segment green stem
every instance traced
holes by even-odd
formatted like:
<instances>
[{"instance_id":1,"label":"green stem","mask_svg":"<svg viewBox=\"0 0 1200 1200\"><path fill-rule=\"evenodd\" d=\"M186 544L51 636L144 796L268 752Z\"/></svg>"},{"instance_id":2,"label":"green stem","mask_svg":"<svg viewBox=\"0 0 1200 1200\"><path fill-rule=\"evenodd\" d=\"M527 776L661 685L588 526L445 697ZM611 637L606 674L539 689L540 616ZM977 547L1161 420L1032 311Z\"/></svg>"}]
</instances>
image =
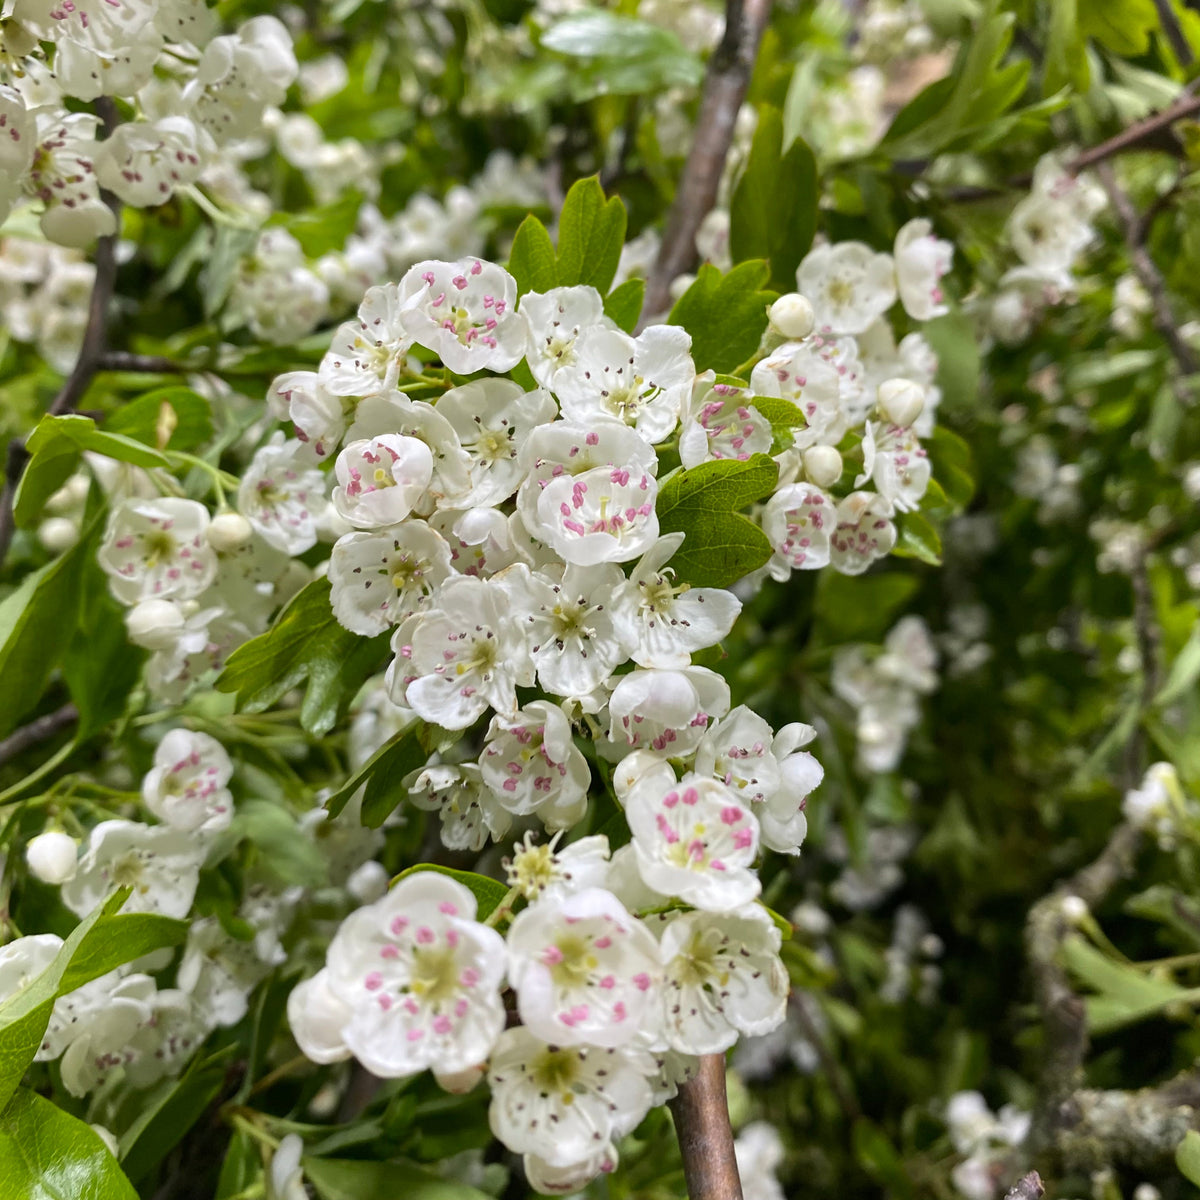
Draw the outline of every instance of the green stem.
<instances>
[{"instance_id":1,"label":"green stem","mask_svg":"<svg viewBox=\"0 0 1200 1200\"><path fill-rule=\"evenodd\" d=\"M0 793L0 806L7 804L16 798L31 785L39 781L52 772L67 760L76 747L74 741L70 741L60 748L57 752L17 783Z\"/></svg>"}]
</instances>

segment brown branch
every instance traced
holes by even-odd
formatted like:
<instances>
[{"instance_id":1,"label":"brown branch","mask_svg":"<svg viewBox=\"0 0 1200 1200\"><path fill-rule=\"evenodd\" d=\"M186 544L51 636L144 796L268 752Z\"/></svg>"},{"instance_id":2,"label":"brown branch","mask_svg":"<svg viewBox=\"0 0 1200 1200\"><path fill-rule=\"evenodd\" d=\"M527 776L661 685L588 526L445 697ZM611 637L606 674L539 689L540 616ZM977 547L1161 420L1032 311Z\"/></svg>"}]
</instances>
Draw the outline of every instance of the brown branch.
<instances>
[{"instance_id":1,"label":"brown branch","mask_svg":"<svg viewBox=\"0 0 1200 1200\"><path fill-rule=\"evenodd\" d=\"M171 374L183 373L188 369L185 365L164 357L137 354L124 351L107 351L100 355L96 365L96 371Z\"/></svg>"},{"instance_id":2,"label":"brown branch","mask_svg":"<svg viewBox=\"0 0 1200 1200\"><path fill-rule=\"evenodd\" d=\"M67 703L60 708L37 718L14 732L0 742L0 765L4 764L28 748L46 740L75 723L80 715L74 703Z\"/></svg>"},{"instance_id":3,"label":"brown branch","mask_svg":"<svg viewBox=\"0 0 1200 1200\"><path fill-rule=\"evenodd\" d=\"M1200 96L1189 90L1171 105L1137 122L1105 141L1079 154L1066 165L1071 173L1076 174L1121 153L1158 142L1161 137L1170 137L1169 147L1178 148L1178 143L1168 129L1175 121L1200 113Z\"/></svg>"},{"instance_id":4,"label":"brown branch","mask_svg":"<svg viewBox=\"0 0 1200 1200\"><path fill-rule=\"evenodd\" d=\"M91 383L105 350L108 310L113 296L116 273L116 245L119 234L120 202L111 193L101 190L101 196L116 218L118 232L98 240L94 258L95 275L83 339L74 367L47 410L50 415L60 415L73 411ZM16 489L27 458L23 439L15 438L9 444L6 455L4 484L0 496L0 565L6 556L15 530L13 511ZM95 110L100 117L106 135L111 135L119 122L116 107L111 97L103 96L95 100Z\"/></svg>"},{"instance_id":5,"label":"brown branch","mask_svg":"<svg viewBox=\"0 0 1200 1200\"><path fill-rule=\"evenodd\" d=\"M1132 268L1152 300L1153 322L1185 377L1193 375L1200 369L1200 360L1181 335L1173 313L1164 280L1141 239L1142 221L1128 194L1121 188L1109 163L1100 163L1094 171L1105 191L1125 238ZM1176 385L1176 397L1185 405L1189 398L1184 390Z\"/></svg>"},{"instance_id":6,"label":"brown branch","mask_svg":"<svg viewBox=\"0 0 1200 1200\"><path fill-rule=\"evenodd\" d=\"M1038 1200L1045 1194L1045 1188L1037 1171L1031 1171L1024 1176L1006 1192L1004 1200Z\"/></svg>"},{"instance_id":7,"label":"brown branch","mask_svg":"<svg viewBox=\"0 0 1200 1200\"><path fill-rule=\"evenodd\" d=\"M1186 68L1193 62L1193 56L1190 45L1174 11L1171 0L1154 0L1155 5L1163 32L1180 66Z\"/></svg>"},{"instance_id":8,"label":"brown branch","mask_svg":"<svg viewBox=\"0 0 1200 1200\"><path fill-rule=\"evenodd\" d=\"M671 281L694 266L696 257L695 236L702 222L715 204L724 165L733 137L737 116L747 91L759 46L771 9L771 0L727 0L724 36L709 61L693 140L666 224L658 258L648 280L643 313L651 317L667 309Z\"/></svg>"},{"instance_id":9,"label":"brown branch","mask_svg":"<svg viewBox=\"0 0 1200 1200\"><path fill-rule=\"evenodd\" d=\"M690 1200L742 1200L743 1195L736 1160L726 1098L724 1055L702 1055L696 1077L680 1085L678 1095L669 1102L679 1142Z\"/></svg>"}]
</instances>

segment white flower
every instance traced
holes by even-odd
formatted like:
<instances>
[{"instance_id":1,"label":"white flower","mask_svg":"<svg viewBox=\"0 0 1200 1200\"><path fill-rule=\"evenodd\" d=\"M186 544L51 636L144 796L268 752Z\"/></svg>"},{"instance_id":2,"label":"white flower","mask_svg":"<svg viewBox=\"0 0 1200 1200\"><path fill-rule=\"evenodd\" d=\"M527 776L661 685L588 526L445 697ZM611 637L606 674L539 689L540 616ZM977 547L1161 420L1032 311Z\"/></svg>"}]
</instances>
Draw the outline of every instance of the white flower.
<instances>
[{"instance_id":1,"label":"white flower","mask_svg":"<svg viewBox=\"0 0 1200 1200\"><path fill-rule=\"evenodd\" d=\"M632 659L642 667L681 668L690 665L691 653L715 645L730 632L742 605L730 591L675 583L674 571L666 565L684 541L683 533L665 535L638 561L629 577L613 594L613 614L617 632Z\"/></svg>"},{"instance_id":2,"label":"white flower","mask_svg":"<svg viewBox=\"0 0 1200 1200\"><path fill-rule=\"evenodd\" d=\"M404 327L413 339L438 354L444 364L454 373L467 374L484 368L498 373L509 370L521 360L526 347L528 326L525 318L516 311L517 281L498 265L471 258L456 262L430 260L418 263L408 270L397 287Z\"/></svg>"},{"instance_id":3,"label":"white flower","mask_svg":"<svg viewBox=\"0 0 1200 1200\"><path fill-rule=\"evenodd\" d=\"M842 399L842 374L824 351L832 345L836 351L836 345L816 336L801 343L786 343L755 365L751 373L751 388L754 393L789 400L798 407L806 423L793 434L795 444L801 448L817 444L837 445L850 424Z\"/></svg>"},{"instance_id":4,"label":"white flower","mask_svg":"<svg viewBox=\"0 0 1200 1200\"><path fill-rule=\"evenodd\" d=\"M132 821L110 820L93 827L74 877L62 886L62 901L76 915L84 917L114 890L129 885L133 890L122 911L127 912L151 912L182 919L189 913L206 851L206 844L178 829L165 826L152 827Z\"/></svg>"},{"instance_id":5,"label":"white flower","mask_svg":"<svg viewBox=\"0 0 1200 1200\"><path fill-rule=\"evenodd\" d=\"M130 606L146 599L188 599L199 595L216 579L217 557L207 542L208 510L196 501L174 497L155 500L127 499L113 509L97 561L109 577L109 587L117 599Z\"/></svg>"},{"instance_id":6,"label":"white flower","mask_svg":"<svg viewBox=\"0 0 1200 1200\"><path fill-rule=\"evenodd\" d=\"M815 739L815 729L798 722L780 728L773 740L771 750L780 767L781 787L761 804L755 805L754 810L759 820L763 845L780 853L797 854L807 833L806 798L823 780L825 770L810 752L800 749Z\"/></svg>"},{"instance_id":7,"label":"white flower","mask_svg":"<svg viewBox=\"0 0 1200 1200\"><path fill-rule=\"evenodd\" d=\"M558 843L563 833L556 833L548 843L535 844L532 831L526 833L524 840L515 844L513 858L503 860L510 888L518 888L526 900L532 902L541 899L558 902L573 893L588 888L604 887L609 869L609 844L606 835L595 835L581 838L559 850Z\"/></svg>"},{"instance_id":8,"label":"white flower","mask_svg":"<svg viewBox=\"0 0 1200 1200\"><path fill-rule=\"evenodd\" d=\"M388 687L394 701L408 705L423 719L450 729L465 729L490 706L500 713L514 713L517 707L515 687L533 684L533 670L524 638L501 586L467 576L454 576L441 586L433 603L402 623L393 635L392 646L398 656L388 669Z\"/></svg>"},{"instance_id":9,"label":"white flower","mask_svg":"<svg viewBox=\"0 0 1200 1200\"><path fill-rule=\"evenodd\" d=\"M868 425L873 435L874 457L871 476L881 497L898 510L904 512L917 510L931 479L931 465L927 454L910 426L888 425L873 428Z\"/></svg>"},{"instance_id":10,"label":"white flower","mask_svg":"<svg viewBox=\"0 0 1200 1200\"><path fill-rule=\"evenodd\" d=\"M49 966L63 945L62 938L52 934L37 934L18 938L0 947L0 1002L7 1000L26 987Z\"/></svg>"},{"instance_id":11,"label":"white flower","mask_svg":"<svg viewBox=\"0 0 1200 1200\"><path fill-rule=\"evenodd\" d=\"M164 204L178 187L194 182L199 177L213 148L208 135L186 116L172 115L153 121L124 122L100 146L95 159L96 176L100 184L116 194L127 204L144 207Z\"/></svg>"},{"instance_id":12,"label":"white flower","mask_svg":"<svg viewBox=\"0 0 1200 1200\"><path fill-rule=\"evenodd\" d=\"M914 425L924 410L926 401L926 389L922 384L912 379L898 377L884 380L879 384L876 394L876 406L879 414L887 423L907 428Z\"/></svg>"},{"instance_id":13,"label":"white flower","mask_svg":"<svg viewBox=\"0 0 1200 1200\"><path fill-rule=\"evenodd\" d=\"M518 462L518 454L532 430L551 421L557 412L549 392L539 389L526 393L520 385L509 379L484 378L447 391L436 403L437 412L447 419L470 459L472 486L470 492L455 503L465 508L498 504L512 496L526 474Z\"/></svg>"},{"instance_id":14,"label":"white flower","mask_svg":"<svg viewBox=\"0 0 1200 1200\"><path fill-rule=\"evenodd\" d=\"M784 1159L783 1143L777 1130L765 1121L755 1121L743 1128L735 1142L734 1148L745 1200L786 1200L785 1194L775 1174Z\"/></svg>"},{"instance_id":15,"label":"white flower","mask_svg":"<svg viewBox=\"0 0 1200 1200\"><path fill-rule=\"evenodd\" d=\"M1067 279L1076 260L1092 241L1096 234L1089 220L1079 218L1068 196L1034 191L1017 203L1009 217L1007 230L1014 250L1027 266Z\"/></svg>"},{"instance_id":16,"label":"white flower","mask_svg":"<svg viewBox=\"0 0 1200 1200\"><path fill-rule=\"evenodd\" d=\"M585 756L574 744L571 727L561 708L545 701L534 701L510 716L497 715L492 720L479 764L483 781L493 791L504 808L515 815L526 815L547 808L559 810L560 816L574 819L555 821L555 827L565 827L583 818L591 775Z\"/></svg>"},{"instance_id":17,"label":"white flower","mask_svg":"<svg viewBox=\"0 0 1200 1200\"><path fill-rule=\"evenodd\" d=\"M817 328L839 334L860 334L893 304L897 296L895 267L891 255L877 253L864 243L853 241L815 247L802 261L797 271L797 290L812 303Z\"/></svg>"},{"instance_id":18,"label":"white flower","mask_svg":"<svg viewBox=\"0 0 1200 1200\"><path fill-rule=\"evenodd\" d=\"M753 398L748 389L715 382L715 374L710 370L698 375L685 409L679 441L680 461L686 469L705 461L727 459L746 461L755 453L769 453L774 436L771 424L753 405Z\"/></svg>"},{"instance_id":19,"label":"white flower","mask_svg":"<svg viewBox=\"0 0 1200 1200\"><path fill-rule=\"evenodd\" d=\"M729 912L754 899L762 888L752 866L758 850L759 824L753 814L729 788L713 779L687 773L679 783L664 787L664 778L655 771L637 780L625 800L625 814L630 827L638 871L645 883L664 896L677 896L696 907L713 912Z\"/></svg>"},{"instance_id":20,"label":"white flower","mask_svg":"<svg viewBox=\"0 0 1200 1200\"><path fill-rule=\"evenodd\" d=\"M350 1013L340 1032L343 1043L370 1072L385 1078L404 1077L433 1066L444 1072L464 1071L486 1059L506 1021L499 990L505 971L504 941L497 932L475 921L476 900L468 888L436 872L421 872L401 880L384 898L355 912L340 927L329 948L324 986ZM313 1048L323 1056L329 1052L328 1038ZM292 1032L302 1039L304 1025Z\"/></svg>"},{"instance_id":21,"label":"white flower","mask_svg":"<svg viewBox=\"0 0 1200 1200\"><path fill-rule=\"evenodd\" d=\"M37 148L26 182L26 189L45 204L40 223L46 238L63 245L79 248L87 247L98 237L112 235L116 230L116 220L113 212L101 198L92 164L97 147L95 137L99 119L89 114L66 112L55 104L35 110Z\"/></svg>"},{"instance_id":22,"label":"white flower","mask_svg":"<svg viewBox=\"0 0 1200 1200\"><path fill-rule=\"evenodd\" d=\"M291 555L297 555L312 547L317 541L317 520L326 507L324 475L316 468L311 452L299 441L285 441L277 434L272 441L258 449L243 476L238 493L238 509L268 544Z\"/></svg>"},{"instance_id":23,"label":"white flower","mask_svg":"<svg viewBox=\"0 0 1200 1200\"><path fill-rule=\"evenodd\" d=\"M336 448L345 432L347 404L342 397L329 391L319 373L308 371L292 371L276 377L268 390L266 400L269 409L277 419L291 421L297 439L311 446L317 458L323 458Z\"/></svg>"},{"instance_id":24,"label":"white flower","mask_svg":"<svg viewBox=\"0 0 1200 1200\"><path fill-rule=\"evenodd\" d=\"M131 1041L152 1017L157 990L153 979L143 974L123 975L116 970L57 1000L37 1058L47 1060L61 1056L60 1067L64 1084L73 1095L82 1096L102 1083L114 1069L128 1065L137 1053Z\"/></svg>"},{"instance_id":25,"label":"white flower","mask_svg":"<svg viewBox=\"0 0 1200 1200\"><path fill-rule=\"evenodd\" d=\"M359 307L356 319L342 323L334 333L329 350L323 358L318 372L322 386L334 396L363 397L390 390L396 386L413 340L402 324L397 284L369 287Z\"/></svg>"},{"instance_id":26,"label":"white flower","mask_svg":"<svg viewBox=\"0 0 1200 1200\"><path fill-rule=\"evenodd\" d=\"M527 1153L523 1157L523 1167L528 1184L537 1193L550 1195L574 1195L582 1192L588 1183L598 1175L611 1173L616 1169L618 1158L616 1148L610 1143L582 1161L565 1166L552 1166L536 1154Z\"/></svg>"},{"instance_id":27,"label":"white flower","mask_svg":"<svg viewBox=\"0 0 1200 1200\"><path fill-rule=\"evenodd\" d=\"M768 309L768 316L771 327L787 340L799 340L807 337L812 333L815 326L815 315L811 302L797 292L782 294Z\"/></svg>"},{"instance_id":28,"label":"white flower","mask_svg":"<svg viewBox=\"0 0 1200 1200\"><path fill-rule=\"evenodd\" d=\"M685 399L690 395L696 369L690 355L691 336L679 326L653 325L644 330L636 339L618 330L594 326L581 332L574 346L574 362L556 371L553 384L566 418L585 423L598 418L616 419L632 426L650 443L662 441L674 431Z\"/></svg>"},{"instance_id":29,"label":"white flower","mask_svg":"<svg viewBox=\"0 0 1200 1200\"><path fill-rule=\"evenodd\" d=\"M326 968L295 986L289 994L287 1006L288 1022L294 1038L304 1054L311 1060L320 1064L328 1064L345 1060L353 1056L343 1039L343 1030L354 1015L351 1005L343 1001L330 988L329 972Z\"/></svg>"},{"instance_id":30,"label":"white flower","mask_svg":"<svg viewBox=\"0 0 1200 1200\"><path fill-rule=\"evenodd\" d=\"M526 361L534 377L542 387L552 388L557 371L576 362L575 344L583 330L605 324L602 296L591 286L555 287L546 293L528 292L520 298L519 311L527 318L529 342L526 354Z\"/></svg>"},{"instance_id":31,"label":"white flower","mask_svg":"<svg viewBox=\"0 0 1200 1200\"><path fill-rule=\"evenodd\" d=\"M509 977L516 990L521 1020L531 1032L554 1045L629 1045L651 1021L654 990L661 976L657 945L652 934L608 890L587 887L552 903L544 901L534 904L516 916L508 933Z\"/></svg>"},{"instance_id":32,"label":"white flower","mask_svg":"<svg viewBox=\"0 0 1200 1200\"><path fill-rule=\"evenodd\" d=\"M762 803L779 788L781 779L779 765L772 752L773 731L764 719L745 705L739 705L707 731L696 749L695 769L698 774L713 776L735 792L745 804Z\"/></svg>"},{"instance_id":33,"label":"white flower","mask_svg":"<svg viewBox=\"0 0 1200 1200\"><path fill-rule=\"evenodd\" d=\"M670 1047L691 1054L719 1054L736 1043L739 1034L758 1036L769 1032L784 1022L789 986L788 974L780 958L781 934L769 915L755 904L725 914L694 912L670 917L660 941L665 981L661 990L663 1030Z\"/></svg>"},{"instance_id":34,"label":"white flower","mask_svg":"<svg viewBox=\"0 0 1200 1200\"><path fill-rule=\"evenodd\" d=\"M288 1134L280 1142L271 1159L270 1168L271 1192L272 1200L307 1200L308 1192L304 1184L301 1158L304 1151L304 1142L298 1134Z\"/></svg>"},{"instance_id":35,"label":"white flower","mask_svg":"<svg viewBox=\"0 0 1200 1200\"><path fill-rule=\"evenodd\" d=\"M75 840L63 831L49 830L32 838L26 847L25 855L31 874L41 882L52 885L59 885L70 879L76 871L78 846Z\"/></svg>"},{"instance_id":36,"label":"white flower","mask_svg":"<svg viewBox=\"0 0 1200 1200\"><path fill-rule=\"evenodd\" d=\"M835 569L845 574L856 575L865 572L873 562L889 553L896 543L896 529L891 520L891 507L887 500L878 494L856 490L838 503L836 513L837 523L831 537L830 546L831 562Z\"/></svg>"},{"instance_id":37,"label":"white flower","mask_svg":"<svg viewBox=\"0 0 1200 1200\"><path fill-rule=\"evenodd\" d=\"M215 832L229 826L233 815L233 800L227 786L233 770L229 757L221 743L204 733L175 728L167 733L156 749L153 767L143 780L142 791L143 800L151 812L169 825L186 832Z\"/></svg>"},{"instance_id":38,"label":"white flower","mask_svg":"<svg viewBox=\"0 0 1200 1200\"><path fill-rule=\"evenodd\" d=\"M614 747L620 747L619 758L630 750L649 749L674 758L689 754L701 740L710 719L722 717L729 709L729 685L721 676L706 668L688 667L681 670L657 669L639 669L621 677L609 700L609 738Z\"/></svg>"},{"instance_id":39,"label":"white flower","mask_svg":"<svg viewBox=\"0 0 1200 1200\"><path fill-rule=\"evenodd\" d=\"M900 300L909 316L917 320L927 320L949 312L940 283L941 278L950 270L954 251L952 243L937 238L933 235L931 222L920 218L909 221L899 231L894 243L895 270Z\"/></svg>"},{"instance_id":40,"label":"white flower","mask_svg":"<svg viewBox=\"0 0 1200 1200\"><path fill-rule=\"evenodd\" d=\"M451 549L444 539L421 520L411 519L391 529L346 534L333 546L328 573L331 584L331 603L335 617L347 630L371 637L413 615L451 573Z\"/></svg>"},{"instance_id":41,"label":"white flower","mask_svg":"<svg viewBox=\"0 0 1200 1200\"><path fill-rule=\"evenodd\" d=\"M821 568L830 562L830 540L836 528L836 509L832 498L818 487L805 483L787 484L775 493L764 508L761 519L763 530L771 543L774 554L768 566L772 577L778 580L786 580L792 570L809 570Z\"/></svg>"},{"instance_id":42,"label":"white flower","mask_svg":"<svg viewBox=\"0 0 1200 1200\"><path fill-rule=\"evenodd\" d=\"M421 771L409 787L409 797L417 807L439 813L441 824L440 834L442 842L448 849L480 851L490 838L498 839L508 832L512 818L491 789L484 785L478 766L470 762L459 765L438 764Z\"/></svg>"},{"instance_id":43,"label":"white flower","mask_svg":"<svg viewBox=\"0 0 1200 1200\"><path fill-rule=\"evenodd\" d=\"M5 84L0 84L0 220L5 219L20 191L23 178L31 165L36 147L36 123L17 90Z\"/></svg>"},{"instance_id":44,"label":"white flower","mask_svg":"<svg viewBox=\"0 0 1200 1200\"><path fill-rule=\"evenodd\" d=\"M647 1077L655 1069L648 1053L630 1046L603 1048L593 1045L565 1046L543 1042L528 1028L518 1027L503 1032L490 1061L488 1080L492 1095L489 1122L493 1133L512 1151L532 1156L551 1168L577 1168L580 1164L606 1158L612 1142L636 1128L649 1110L653 1098ZM597 1170L604 1170L603 1161L594 1163Z\"/></svg>"},{"instance_id":45,"label":"white flower","mask_svg":"<svg viewBox=\"0 0 1200 1200\"><path fill-rule=\"evenodd\" d=\"M400 524L420 501L432 478L433 458L429 447L421 440L397 434L384 434L371 439L351 442L339 453L335 466L336 485L331 499L337 512L348 521L359 528L378 529Z\"/></svg>"},{"instance_id":46,"label":"white flower","mask_svg":"<svg viewBox=\"0 0 1200 1200\"><path fill-rule=\"evenodd\" d=\"M559 582L517 566L504 573L501 582L511 593L514 605L519 607L521 622L540 685L547 691L566 698L582 698L604 683L625 658L613 621L613 597L624 578L618 567L607 562L589 566L568 565Z\"/></svg>"},{"instance_id":47,"label":"white flower","mask_svg":"<svg viewBox=\"0 0 1200 1200\"><path fill-rule=\"evenodd\" d=\"M257 955L255 941L241 941L229 936L215 917L205 917L192 922L189 928L187 942L177 973L177 986L191 996L208 1022L219 1027L229 1027L240 1021L247 1011L249 995L274 964L264 961Z\"/></svg>"}]
</instances>

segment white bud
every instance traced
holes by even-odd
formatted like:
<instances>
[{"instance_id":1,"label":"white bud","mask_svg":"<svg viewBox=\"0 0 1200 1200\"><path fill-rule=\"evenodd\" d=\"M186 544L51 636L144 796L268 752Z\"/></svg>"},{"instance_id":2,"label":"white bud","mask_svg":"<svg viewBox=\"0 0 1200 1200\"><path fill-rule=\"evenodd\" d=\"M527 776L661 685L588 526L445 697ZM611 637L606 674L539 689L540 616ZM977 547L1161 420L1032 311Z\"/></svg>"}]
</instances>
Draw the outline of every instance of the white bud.
<instances>
[{"instance_id":1,"label":"white bud","mask_svg":"<svg viewBox=\"0 0 1200 1200\"><path fill-rule=\"evenodd\" d=\"M90 1127L97 1135L109 1151L115 1158L119 1156L119 1145L116 1136L108 1129L104 1125L92 1124Z\"/></svg>"},{"instance_id":2,"label":"white bud","mask_svg":"<svg viewBox=\"0 0 1200 1200\"><path fill-rule=\"evenodd\" d=\"M809 448L803 452L802 459L805 475L810 482L821 488L829 488L840 479L843 469L843 462L841 454L834 446L818 445Z\"/></svg>"},{"instance_id":3,"label":"white bud","mask_svg":"<svg viewBox=\"0 0 1200 1200\"><path fill-rule=\"evenodd\" d=\"M66 833L59 831L47 831L33 838L26 848L26 860L32 874L43 883L58 885L70 880L75 875L77 863L77 842Z\"/></svg>"},{"instance_id":4,"label":"white bud","mask_svg":"<svg viewBox=\"0 0 1200 1200\"><path fill-rule=\"evenodd\" d=\"M807 337L813 331L815 320L812 304L800 293L788 293L779 297L770 307L768 311L769 321L776 331L788 339L797 340Z\"/></svg>"},{"instance_id":5,"label":"white bud","mask_svg":"<svg viewBox=\"0 0 1200 1200\"><path fill-rule=\"evenodd\" d=\"M67 517L50 517L42 522L38 527L37 533L38 539L45 549L54 553L66 551L79 540L79 526Z\"/></svg>"},{"instance_id":6,"label":"white bud","mask_svg":"<svg viewBox=\"0 0 1200 1200\"><path fill-rule=\"evenodd\" d=\"M382 865L374 861L369 861L364 863L351 874L346 884L347 891L360 904L369 904L381 898L388 891L389 875Z\"/></svg>"},{"instance_id":7,"label":"white bud","mask_svg":"<svg viewBox=\"0 0 1200 1200\"><path fill-rule=\"evenodd\" d=\"M174 646L185 625L185 616L180 607L170 601L151 598L141 602L129 610L125 619L128 636L134 644L150 650L166 650Z\"/></svg>"},{"instance_id":8,"label":"white bud","mask_svg":"<svg viewBox=\"0 0 1200 1200\"><path fill-rule=\"evenodd\" d=\"M877 393L877 407L881 416L891 424L908 428L920 416L925 404L925 392L923 387L914 381L902 378L895 378L883 382L879 385Z\"/></svg>"},{"instance_id":9,"label":"white bud","mask_svg":"<svg viewBox=\"0 0 1200 1200\"><path fill-rule=\"evenodd\" d=\"M485 1073L486 1065L482 1064L476 1066L449 1073L434 1071L435 1080L442 1089L453 1094L465 1094L473 1090Z\"/></svg>"},{"instance_id":10,"label":"white bud","mask_svg":"<svg viewBox=\"0 0 1200 1200\"><path fill-rule=\"evenodd\" d=\"M222 552L234 550L246 544L253 535L253 529L248 520L237 512L229 511L217 514L208 525L207 538L214 551Z\"/></svg>"},{"instance_id":11,"label":"white bud","mask_svg":"<svg viewBox=\"0 0 1200 1200\"><path fill-rule=\"evenodd\" d=\"M1064 897L1061 902L1061 912L1066 921L1073 925L1079 925L1087 916L1089 911L1088 906L1082 898L1072 894Z\"/></svg>"},{"instance_id":12,"label":"white bud","mask_svg":"<svg viewBox=\"0 0 1200 1200\"><path fill-rule=\"evenodd\" d=\"M63 515L81 507L86 502L90 481L89 477L83 473L77 473L68 479L66 483L46 500L44 508L46 512L55 515Z\"/></svg>"}]
</instances>

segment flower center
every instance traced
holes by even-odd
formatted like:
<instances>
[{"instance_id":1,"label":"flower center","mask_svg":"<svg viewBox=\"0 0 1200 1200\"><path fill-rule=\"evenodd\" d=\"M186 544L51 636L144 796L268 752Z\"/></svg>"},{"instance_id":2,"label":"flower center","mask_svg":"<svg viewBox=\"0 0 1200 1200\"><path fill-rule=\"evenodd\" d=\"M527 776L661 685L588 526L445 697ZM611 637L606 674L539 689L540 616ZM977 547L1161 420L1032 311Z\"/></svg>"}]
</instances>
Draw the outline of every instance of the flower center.
<instances>
[{"instance_id":1,"label":"flower center","mask_svg":"<svg viewBox=\"0 0 1200 1200\"><path fill-rule=\"evenodd\" d=\"M576 934L565 934L555 943L561 958L550 968L556 985L569 987L578 985L586 981L591 972L598 967L599 963L587 938Z\"/></svg>"},{"instance_id":2,"label":"flower center","mask_svg":"<svg viewBox=\"0 0 1200 1200\"><path fill-rule=\"evenodd\" d=\"M409 987L411 992L433 1004L437 1004L449 999L457 993L459 985L459 972L453 947L446 945L434 948L416 947L413 952L412 978Z\"/></svg>"},{"instance_id":3,"label":"flower center","mask_svg":"<svg viewBox=\"0 0 1200 1200\"><path fill-rule=\"evenodd\" d=\"M536 1056L531 1065L530 1077L543 1092L567 1092L578 1079L580 1063L578 1054L570 1050L549 1047Z\"/></svg>"}]
</instances>

